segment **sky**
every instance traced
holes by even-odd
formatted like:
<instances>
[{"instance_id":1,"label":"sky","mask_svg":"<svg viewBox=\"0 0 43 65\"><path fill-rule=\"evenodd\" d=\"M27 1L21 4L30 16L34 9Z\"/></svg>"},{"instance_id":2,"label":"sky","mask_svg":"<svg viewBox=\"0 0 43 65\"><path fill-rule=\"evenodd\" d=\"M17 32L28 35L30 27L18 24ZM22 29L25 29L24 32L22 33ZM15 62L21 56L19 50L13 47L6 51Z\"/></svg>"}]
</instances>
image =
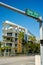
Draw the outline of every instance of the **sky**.
<instances>
[{"instance_id":1,"label":"sky","mask_svg":"<svg viewBox=\"0 0 43 65\"><path fill-rule=\"evenodd\" d=\"M26 28L35 36L39 38L40 38L40 33L39 26L39 22L36 21L36 20L29 17L25 16L24 15L13 11L8 9L1 6L0 7L0 42L2 39L2 34L3 34L2 30L3 26L3 22L5 22L7 20L22 26ZM0 2L2 2L9 5L24 11L27 9L29 9L39 13L41 17L42 16L43 18L43 0L0 0Z\"/></svg>"}]
</instances>

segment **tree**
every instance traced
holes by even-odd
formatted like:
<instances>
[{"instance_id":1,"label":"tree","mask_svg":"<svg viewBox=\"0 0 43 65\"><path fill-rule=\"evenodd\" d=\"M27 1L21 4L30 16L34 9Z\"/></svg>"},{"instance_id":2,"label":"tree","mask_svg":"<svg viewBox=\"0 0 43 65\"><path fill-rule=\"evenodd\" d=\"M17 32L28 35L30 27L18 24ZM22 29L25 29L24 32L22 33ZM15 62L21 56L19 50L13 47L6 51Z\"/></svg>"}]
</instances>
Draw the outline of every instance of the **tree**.
<instances>
[{"instance_id":1,"label":"tree","mask_svg":"<svg viewBox=\"0 0 43 65\"><path fill-rule=\"evenodd\" d=\"M24 37L24 32L19 32L18 37L18 53L22 53L22 41Z\"/></svg>"},{"instance_id":2,"label":"tree","mask_svg":"<svg viewBox=\"0 0 43 65\"><path fill-rule=\"evenodd\" d=\"M33 43L35 43L36 39L36 37L34 36L29 36L28 39L30 41Z\"/></svg>"},{"instance_id":3,"label":"tree","mask_svg":"<svg viewBox=\"0 0 43 65\"><path fill-rule=\"evenodd\" d=\"M1 46L1 40L0 42L0 48Z\"/></svg>"},{"instance_id":4,"label":"tree","mask_svg":"<svg viewBox=\"0 0 43 65\"><path fill-rule=\"evenodd\" d=\"M0 54L1 52L1 40L0 42Z\"/></svg>"},{"instance_id":5,"label":"tree","mask_svg":"<svg viewBox=\"0 0 43 65\"><path fill-rule=\"evenodd\" d=\"M35 52L40 54L40 44L36 44L36 47Z\"/></svg>"},{"instance_id":6,"label":"tree","mask_svg":"<svg viewBox=\"0 0 43 65\"><path fill-rule=\"evenodd\" d=\"M19 42L18 45L20 46L21 44L22 53L26 53L26 46L27 42L24 38L24 32L19 32L18 38Z\"/></svg>"},{"instance_id":7,"label":"tree","mask_svg":"<svg viewBox=\"0 0 43 65\"><path fill-rule=\"evenodd\" d=\"M24 38L24 32L19 32L18 38L21 40Z\"/></svg>"},{"instance_id":8,"label":"tree","mask_svg":"<svg viewBox=\"0 0 43 65\"><path fill-rule=\"evenodd\" d=\"M28 40L29 38L29 43L28 41L27 46L26 50L27 48L27 53L33 53L31 54L40 53L40 43L39 42L35 42L37 41L35 37L36 36L29 36Z\"/></svg>"},{"instance_id":9,"label":"tree","mask_svg":"<svg viewBox=\"0 0 43 65\"><path fill-rule=\"evenodd\" d=\"M25 53L26 53L26 51L27 41L23 39L22 40L22 52Z\"/></svg>"}]
</instances>

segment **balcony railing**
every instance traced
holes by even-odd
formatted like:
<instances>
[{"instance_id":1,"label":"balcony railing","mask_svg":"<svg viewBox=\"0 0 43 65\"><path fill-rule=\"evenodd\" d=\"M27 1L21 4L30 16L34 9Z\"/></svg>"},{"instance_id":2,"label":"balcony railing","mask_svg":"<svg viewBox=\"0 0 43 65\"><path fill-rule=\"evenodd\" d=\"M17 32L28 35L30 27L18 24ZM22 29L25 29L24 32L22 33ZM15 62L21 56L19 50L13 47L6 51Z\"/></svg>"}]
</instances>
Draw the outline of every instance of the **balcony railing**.
<instances>
[{"instance_id":1,"label":"balcony railing","mask_svg":"<svg viewBox=\"0 0 43 65\"><path fill-rule=\"evenodd\" d=\"M18 32L18 28L17 30L13 29L4 29L3 27L2 31L7 31L14 32Z\"/></svg>"},{"instance_id":2,"label":"balcony railing","mask_svg":"<svg viewBox=\"0 0 43 65\"><path fill-rule=\"evenodd\" d=\"M6 37L14 38L13 34L12 36L10 35L4 34L1 36Z\"/></svg>"}]
</instances>

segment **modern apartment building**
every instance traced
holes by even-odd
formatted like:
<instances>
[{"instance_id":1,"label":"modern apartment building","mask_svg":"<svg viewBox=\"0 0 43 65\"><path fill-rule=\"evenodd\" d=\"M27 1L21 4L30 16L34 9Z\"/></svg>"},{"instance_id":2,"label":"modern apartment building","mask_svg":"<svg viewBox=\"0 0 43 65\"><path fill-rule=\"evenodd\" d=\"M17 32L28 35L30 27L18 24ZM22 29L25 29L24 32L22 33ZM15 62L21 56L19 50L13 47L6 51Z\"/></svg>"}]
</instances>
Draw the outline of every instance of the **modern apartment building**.
<instances>
[{"instance_id":1,"label":"modern apartment building","mask_svg":"<svg viewBox=\"0 0 43 65\"><path fill-rule=\"evenodd\" d=\"M3 30L2 28L3 33L2 38L3 36L3 44L6 48L4 51L4 55L9 55L9 52L11 52L15 54L16 53L22 53L22 45L23 44L19 43L18 35L20 31L23 32L24 32L24 38L27 42L28 40L28 36L33 34L29 33L31 32L27 32L29 31L25 28L16 24L9 21L5 21L4 23L3 21ZM8 47L9 45L9 49Z\"/></svg>"}]
</instances>

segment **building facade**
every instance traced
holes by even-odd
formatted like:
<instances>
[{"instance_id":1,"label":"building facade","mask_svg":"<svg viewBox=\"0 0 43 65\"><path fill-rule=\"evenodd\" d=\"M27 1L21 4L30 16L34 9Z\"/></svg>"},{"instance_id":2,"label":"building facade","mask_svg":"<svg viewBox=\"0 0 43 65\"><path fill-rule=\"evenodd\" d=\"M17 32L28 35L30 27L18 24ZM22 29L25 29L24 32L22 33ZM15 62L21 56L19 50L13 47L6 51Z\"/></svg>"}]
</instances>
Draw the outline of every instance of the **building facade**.
<instances>
[{"instance_id":1,"label":"building facade","mask_svg":"<svg viewBox=\"0 0 43 65\"><path fill-rule=\"evenodd\" d=\"M23 27L9 21L5 21L4 23L3 21L3 30L2 28L3 34L2 33L3 40L3 44L2 48L4 45L5 48L3 52L4 52L4 56L11 54L22 53L22 45L19 41L18 36L19 32L23 32L24 34L24 38L27 42L28 40L28 35L31 35L31 33L29 33L27 29Z\"/></svg>"}]
</instances>

